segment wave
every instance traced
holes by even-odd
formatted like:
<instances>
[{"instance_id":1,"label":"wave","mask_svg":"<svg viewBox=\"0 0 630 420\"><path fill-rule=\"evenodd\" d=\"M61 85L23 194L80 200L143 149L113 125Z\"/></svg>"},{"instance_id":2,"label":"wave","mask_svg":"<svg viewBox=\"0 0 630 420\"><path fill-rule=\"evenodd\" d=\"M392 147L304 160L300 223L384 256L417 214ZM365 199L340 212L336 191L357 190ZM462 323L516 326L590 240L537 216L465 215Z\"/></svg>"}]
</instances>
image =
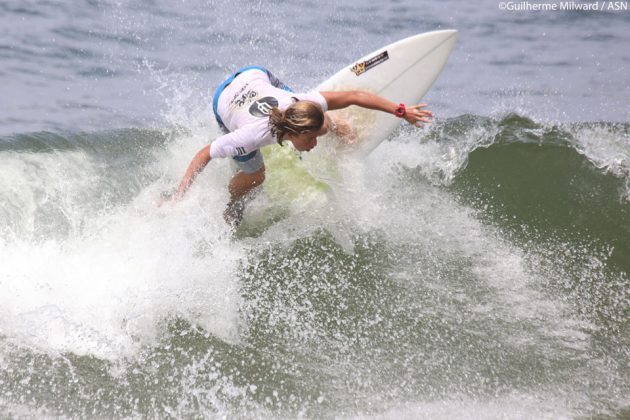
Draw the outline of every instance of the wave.
<instances>
[{"instance_id":1,"label":"wave","mask_svg":"<svg viewBox=\"0 0 630 420\"><path fill-rule=\"evenodd\" d=\"M630 272L630 203L628 199L628 187L627 166L630 162L626 157L621 159L617 156L593 156L572 132L554 127L546 129L534 128L512 117L503 121L504 129L497 134L492 145L475 149L468 155L465 167L460 169L450 185L450 189L455 192L467 202L484 211L483 217L520 231L525 225L528 231L544 232L548 235L561 235L569 240L578 238L593 237L612 247L611 260L625 272ZM573 132L586 137L584 133L603 132L609 134L613 127L604 125L572 127ZM622 127L619 133L627 135L628 127Z\"/></svg>"},{"instance_id":2,"label":"wave","mask_svg":"<svg viewBox=\"0 0 630 420\"><path fill-rule=\"evenodd\" d=\"M16 413L46 406L45 414L121 416L214 414L243 416L255 412L263 416L371 415L442 410L440 405L464 401L448 411L466 415L471 405L488 411L507 400L513 412L536 412L548 416L616 412L623 408L628 389L627 347L628 255L625 140L629 127L607 123L546 125L512 113L499 119L470 115L442 121L424 132L404 128L362 162L340 160L339 173L348 182L335 192L337 199L284 215L253 236L233 237L221 220L229 174L227 161L210 165L178 207L156 209L154 203L160 192L173 187L193 155L214 131L129 129L94 133L26 133L0 138L3 177L0 181L0 366L12 365L12 371L0 370L0 383L12 393L0 402ZM32 378L43 378L55 388L48 393ZM375 406L357 410L357 394ZM265 208L265 195L258 196L251 205ZM92 398L96 386L102 398Z\"/></svg>"},{"instance_id":3,"label":"wave","mask_svg":"<svg viewBox=\"0 0 630 420\"><path fill-rule=\"evenodd\" d=\"M468 204L485 211L484 217L512 225L524 224L538 231L551 230L592 235L603 238L614 247L620 261L630 254L626 237L630 237L630 124L606 123L543 124L517 114L508 114L499 119L466 114L439 122L422 134L419 144L417 132L403 128L386 144L390 149L385 156L379 156L383 165L410 167L408 182L417 182L417 175L454 193ZM3 156L5 174L0 192L6 204L2 210L4 236L20 236L18 231L9 232L6 226L21 226L25 220L47 220L52 213L73 213L69 207L82 207L90 214L130 202L158 180L175 182L180 171L173 170L172 179L165 179L164 168L173 155L164 151L178 147L189 149L195 142L188 140L194 134L182 129L124 129L91 133L26 133L0 137L0 152ZM32 210L30 214L23 214L28 207ZM74 222L66 219L66 227ZM206 137L206 132L195 137ZM52 223L61 219L52 217ZM44 235L51 231L43 228Z\"/></svg>"}]
</instances>

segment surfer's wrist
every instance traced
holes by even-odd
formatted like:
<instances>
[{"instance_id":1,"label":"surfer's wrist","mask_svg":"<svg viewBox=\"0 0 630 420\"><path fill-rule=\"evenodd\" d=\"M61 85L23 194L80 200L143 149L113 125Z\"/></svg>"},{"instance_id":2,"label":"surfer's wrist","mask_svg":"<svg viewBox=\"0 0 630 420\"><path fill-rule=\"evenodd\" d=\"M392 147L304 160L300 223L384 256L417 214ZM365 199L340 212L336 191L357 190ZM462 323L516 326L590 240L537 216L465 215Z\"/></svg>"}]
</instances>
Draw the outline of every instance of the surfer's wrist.
<instances>
[{"instance_id":1,"label":"surfer's wrist","mask_svg":"<svg viewBox=\"0 0 630 420\"><path fill-rule=\"evenodd\" d=\"M400 103L394 112L394 115L399 118L404 118L407 112L406 113L406 108L405 104L401 103Z\"/></svg>"}]
</instances>

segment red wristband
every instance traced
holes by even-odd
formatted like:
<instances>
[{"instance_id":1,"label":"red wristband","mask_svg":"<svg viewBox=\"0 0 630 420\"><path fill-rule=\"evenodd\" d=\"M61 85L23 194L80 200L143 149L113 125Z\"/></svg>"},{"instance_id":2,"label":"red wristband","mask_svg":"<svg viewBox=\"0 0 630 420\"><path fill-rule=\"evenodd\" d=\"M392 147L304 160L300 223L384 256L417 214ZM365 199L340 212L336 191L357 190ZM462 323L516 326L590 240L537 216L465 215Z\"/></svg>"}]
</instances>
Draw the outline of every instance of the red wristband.
<instances>
[{"instance_id":1,"label":"red wristband","mask_svg":"<svg viewBox=\"0 0 630 420\"><path fill-rule=\"evenodd\" d=\"M405 104L401 103L398 108L394 111L394 115L400 118L404 117L406 114L406 108Z\"/></svg>"}]
</instances>

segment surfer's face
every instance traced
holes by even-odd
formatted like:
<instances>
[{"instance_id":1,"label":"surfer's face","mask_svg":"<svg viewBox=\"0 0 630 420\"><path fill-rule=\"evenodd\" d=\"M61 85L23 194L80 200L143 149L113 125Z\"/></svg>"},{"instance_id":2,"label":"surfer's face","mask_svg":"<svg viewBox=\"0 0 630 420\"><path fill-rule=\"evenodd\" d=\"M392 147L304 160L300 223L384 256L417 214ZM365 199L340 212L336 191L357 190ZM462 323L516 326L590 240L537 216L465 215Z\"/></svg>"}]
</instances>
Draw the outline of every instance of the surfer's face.
<instances>
[{"instance_id":1,"label":"surfer's face","mask_svg":"<svg viewBox=\"0 0 630 420\"><path fill-rule=\"evenodd\" d=\"M326 119L324 124L319 130L315 131L310 131L305 133L297 134L292 134L288 133L286 137L291 141L296 149L300 151L309 151L314 148L317 144L317 137L321 135L325 135L328 131L328 124Z\"/></svg>"},{"instance_id":2,"label":"surfer's face","mask_svg":"<svg viewBox=\"0 0 630 420\"><path fill-rule=\"evenodd\" d=\"M314 131L305 133L288 136L288 138L293 144L296 149L300 151L309 151L317 145L317 135Z\"/></svg>"}]
</instances>

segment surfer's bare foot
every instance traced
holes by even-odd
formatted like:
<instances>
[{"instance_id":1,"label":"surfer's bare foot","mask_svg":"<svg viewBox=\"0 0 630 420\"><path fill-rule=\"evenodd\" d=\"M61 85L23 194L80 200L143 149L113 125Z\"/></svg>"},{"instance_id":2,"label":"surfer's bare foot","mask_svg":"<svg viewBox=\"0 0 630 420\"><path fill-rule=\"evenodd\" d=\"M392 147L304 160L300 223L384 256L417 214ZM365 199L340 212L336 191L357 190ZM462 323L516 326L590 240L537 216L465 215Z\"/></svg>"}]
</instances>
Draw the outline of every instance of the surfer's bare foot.
<instances>
[{"instance_id":1,"label":"surfer's bare foot","mask_svg":"<svg viewBox=\"0 0 630 420\"><path fill-rule=\"evenodd\" d=\"M262 190L260 185L253 188L241 196L235 197L229 202L223 215L227 224L234 228L238 227L242 221L246 205L254 199Z\"/></svg>"},{"instance_id":2,"label":"surfer's bare foot","mask_svg":"<svg viewBox=\"0 0 630 420\"><path fill-rule=\"evenodd\" d=\"M239 226L242 221L244 212L245 205L245 201L243 197L239 198L239 199L232 201L228 204L226 209L223 214L224 219L228 225L235 229Z\"/></svg>"}]
</instances>

